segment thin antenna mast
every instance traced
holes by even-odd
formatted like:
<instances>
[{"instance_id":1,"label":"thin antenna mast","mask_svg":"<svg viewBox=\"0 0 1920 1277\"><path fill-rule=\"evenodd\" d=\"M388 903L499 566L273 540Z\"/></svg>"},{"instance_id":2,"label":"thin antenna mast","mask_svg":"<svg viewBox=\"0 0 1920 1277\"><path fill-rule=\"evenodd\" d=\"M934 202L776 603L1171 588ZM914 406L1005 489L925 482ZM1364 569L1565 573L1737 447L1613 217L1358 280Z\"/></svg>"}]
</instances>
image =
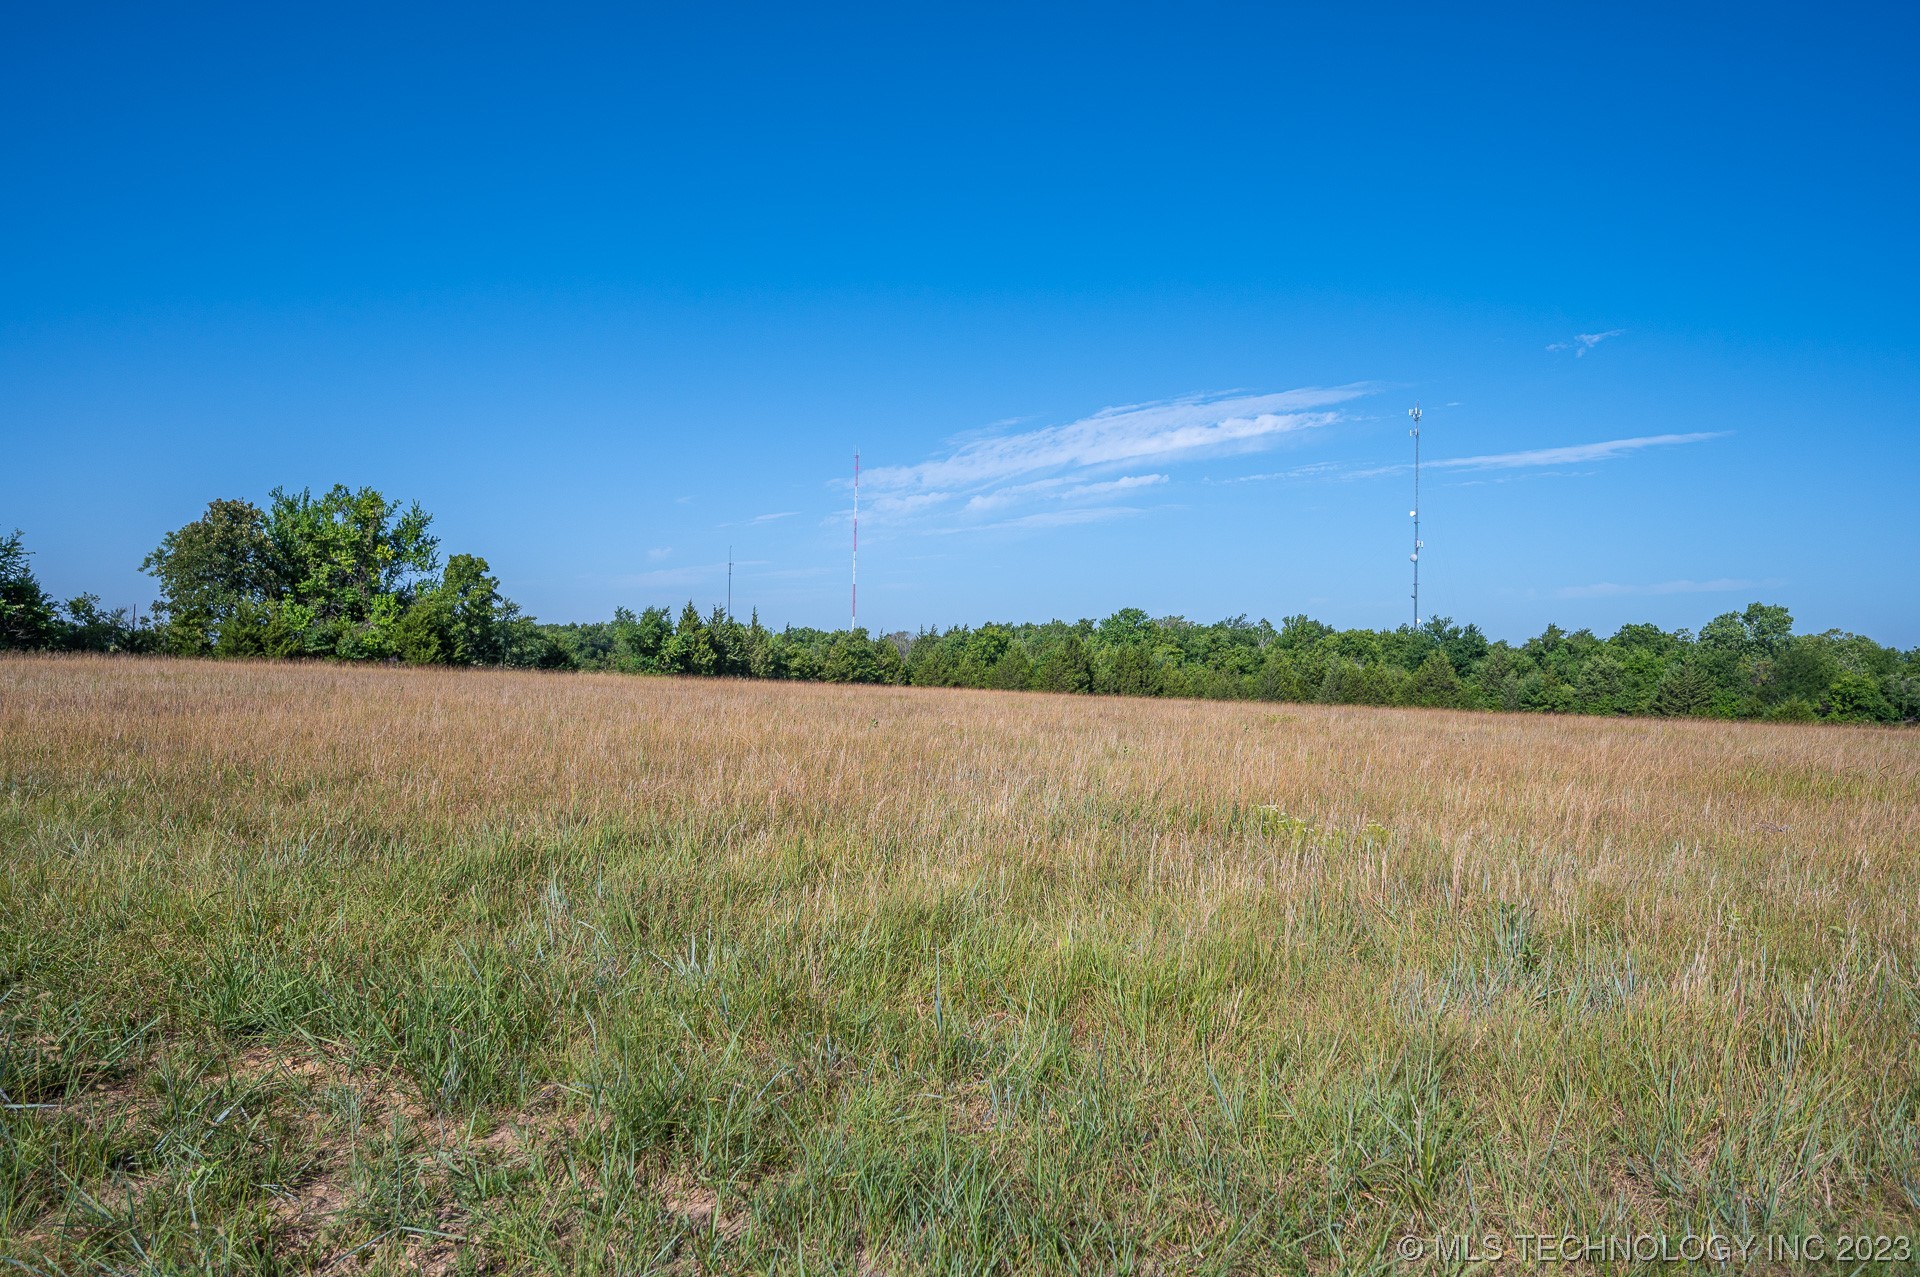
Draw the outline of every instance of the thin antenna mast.
<instances>
[{"instance_id":1,"label":"thin antenna mast","mask_svg":"<svg viewBox=\"0 0 1920 1277\"><path fill-rule=\"evenodd\" d=\"M1413 424L1410 431L1414 445L1414 508L1409 512L1413 522L1413 551L1410 556L1412 564L1413 586L1412 596L1414 625L1417 630L1420 623L1419 594L1419 558L1423 543L1420 537L1419 486L1420 466L1420 423L1423 413L1418 403L1408 412Z\"/></svg>"},{"instance_id":2,"label":"thin antenna mast","mask_svg":"<svg viewBox=\"0 0 1920 1277\"><path fill-rule=\"evenodd\" d=\"M732 593L733 559L732 546L729 544L729 552L727 578L727 598L726 615L728 619L732 620L731 601Z\"/></svg>"},{"instance_id":3,"label":"thin antenna mast","mask_svg":"<svg viewBox=\"0 0 1920 1277\"><path fill-rule=\"evenodd\" d=\"M853 514L852 535L852 579L850 631L857 629L857 568L860 455L856 450L854 457Z\"/></svg>"}]
</instances>

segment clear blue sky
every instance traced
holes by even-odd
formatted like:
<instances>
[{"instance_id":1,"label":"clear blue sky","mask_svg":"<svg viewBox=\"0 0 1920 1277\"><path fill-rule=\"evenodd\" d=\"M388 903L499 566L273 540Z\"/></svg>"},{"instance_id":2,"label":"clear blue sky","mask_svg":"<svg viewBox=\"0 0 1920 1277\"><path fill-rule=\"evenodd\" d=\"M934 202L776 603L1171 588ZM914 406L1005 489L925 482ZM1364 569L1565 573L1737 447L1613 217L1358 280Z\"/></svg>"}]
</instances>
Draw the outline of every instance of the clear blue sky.
<instances>
[{"instance_id":1,"label":"clear blue sky","mask_svg":"<svg viewBox=\"0 0 1920 1277\"><path fill-rule=\"evenodd\" d=\"M1408 617L1409 405L1426 405L1423 609L1479 621L1496 637L1641 620L1691 626L1757 598L1789 604L1803 628L1845 627L1906 647L1920 641L1912 532L1920 454L1916 15L1911 6L1411 6L1128 6L622 7L10 6L1 21L0 524L22 527L49 588L146 604L141 555L214 498L344 482L422 501L448 549L488 557L509 594L545 620L602 619L618 604L718 603L733 545L736 606L779 624L845 625L850 454L862 452L861 621L877 628L1106 614L1127 604L1202 619L1309 612L1339 625L1393 626Z\"/></svg>"}]
</instances>

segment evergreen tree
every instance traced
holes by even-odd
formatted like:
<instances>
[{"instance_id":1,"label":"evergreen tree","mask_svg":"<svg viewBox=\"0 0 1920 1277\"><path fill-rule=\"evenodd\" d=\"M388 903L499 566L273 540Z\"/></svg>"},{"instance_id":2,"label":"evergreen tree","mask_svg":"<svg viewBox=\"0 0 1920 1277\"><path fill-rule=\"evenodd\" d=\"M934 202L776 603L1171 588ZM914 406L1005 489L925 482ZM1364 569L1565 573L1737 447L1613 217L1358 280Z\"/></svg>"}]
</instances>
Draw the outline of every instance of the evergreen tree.
<instances>
[{"instance_id":1,"label":"evergreen tree","mask_svg":"<svg viewBox=\"0 0 1920 1277\"><path fill-rule=\"evenodd\" d=\"M1686 716L1706 714L1713 707L1716 689L1712 680L1694 659L1684 658L1670 664L1658 687L1654 703L1654 712L1664 716Z\"/></svg>"},{"instance_id":2,"label":"evergreen tree","mask_svg":"<svg viewBox=\"0 0 1920 1277\"><path fill-rule=\"evenodd\" d=\"M1609 652L1601 651L1589 658L1582 669L1575 687L1575 703L1579 712L1594 714L1610 714L1620 711L1625 685L1625 672L1621 662Z\"/></svg>"},{"instance_id":3,"label":"evergreen tree","mask_svg":"<svg viewBox=\"0 0 1920 1277\"><path fill-rule=\"evenodd\" d=\"M1088 692L1093 684L1093 671L1083 642L1078 634L1069 633L1052 647L1036 672L1033 685L1039 689L1059 692Z\"/></svg>"},{"instance_id":4,"label":"evergreen tree","mask_svg":"<svg viewBox=\"0 0 1920 1277\"><path fill-rule=\"evenodd\" d=\"M748 675L753 678L771 679L784 677L786 673L784 655L775 635L762 626L755 608L745 635L745 653Z\"/></svg>"},{"instance_id":5,"label":"evergreen tree","mask_svg":"<svg viewBox=\"0 0 1920 1277\"><path fill-rule=\"evenodd\" d=\"M52 646L56 633L56 617L53 603L33 574L28 561L31 553L24 548L23 535L16 529L10 536L0 537L0 649L29 650Z\"/></svg>"},{"instance_id":6,"label":"evergreen tree","mask_svg":"<svg viewBox=\"0 0 1920 1277\"><path fill-rule=\"evenodd\" d=\"M667 640L663 654L663 668L674 673L708 676L714 672L718 655L711 636L693 604L690 600L684 607L672 637Z\"/></svg>"},{"instance_id":7,"label":"evergreen tree","mask_svg":"<svg viewBox=\"0 0 1920 1277\"><path fill-rule=\"evenodd\" d=\"M1023 649L1017 646L1009 646L987 672L986 686L1002 690L1026 690L1032 686L1034 670L1033 665Z\"/></svg>"},{"instance_id":8,"label":"evergreen tree","mask_svg":"<svg viewBox=\"0 0 1920 1277\"><path fill-rule=\"evenodd\" d=\"M1140 642L1126 642L1112 649L1107 663L1098 682L1098 690L1110 694L1136 696L1158 695L1160 691L1160 673L1146 647Z\"/></svg>"},{"instance_id":9,"label":"evergreen tree","mask_svg":"<svg viewBox=\"0 0 1920 1277\"><path fill-rule=\"evenodd\" d=\"M1436 650L1427 656L1413 676L1407 695L1410 704L1428 707L1454 707L1460 703L1464 689L1452 662L1444 651Z\"/></svg>"}]
</instances>

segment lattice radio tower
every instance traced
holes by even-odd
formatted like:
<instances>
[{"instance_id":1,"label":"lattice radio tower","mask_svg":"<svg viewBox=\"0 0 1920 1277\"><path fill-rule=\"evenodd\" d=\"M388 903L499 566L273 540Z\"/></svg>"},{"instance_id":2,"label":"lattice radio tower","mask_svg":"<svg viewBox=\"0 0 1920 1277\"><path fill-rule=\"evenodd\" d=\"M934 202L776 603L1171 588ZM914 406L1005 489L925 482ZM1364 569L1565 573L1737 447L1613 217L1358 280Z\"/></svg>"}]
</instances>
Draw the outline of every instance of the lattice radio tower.
<instances>
[{"instance_id":1,"label":"lattice radio tower","mask_svg":"<svg viewBox=\"0 0 1920 1277\"><path fill-rule=\"evenodd\" d=\"M1419 594L1419 561L1423 543L1420 536L1419 484L1420 470L1420 424L1423 413L1418 403L1408 412L1413 424L1410 432L1414 447L1414 505L1410 513L1413 523L1413 548L1410 557L1412 565L1412 582L1413 622L1416 630L1420 623Z\"/></svg>"},{"instance_id":2,"label":"lattice radio tower","mask_svg":"<svg viewBox=\"0 0 1920 1277\"><path fill-rule=\"evenodd\" d=\"M850 631L857 630L857 569L860 455L857 451L854 455L853 506L852 537L852 570Z\"/></svg>"}]
</instances>

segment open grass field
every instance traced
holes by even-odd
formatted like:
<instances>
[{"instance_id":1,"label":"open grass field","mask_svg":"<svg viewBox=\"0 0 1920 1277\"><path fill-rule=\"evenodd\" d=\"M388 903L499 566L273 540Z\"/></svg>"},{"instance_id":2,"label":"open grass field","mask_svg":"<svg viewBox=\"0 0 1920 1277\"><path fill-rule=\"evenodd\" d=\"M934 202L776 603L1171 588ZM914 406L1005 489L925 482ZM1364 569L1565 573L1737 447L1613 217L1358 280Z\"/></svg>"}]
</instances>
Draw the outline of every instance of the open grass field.
<instances>
[{"instance_id":1,"label":"open grass field","mask_svg":"<svg viewBox=\"0 0 1920 1277\"><path fill-rule=\"evenodd\" d=\"M1452 1272L1462 1263L1399 1258L1410 1235L1920 1233L1920 734L1892 729L1638 721L565 675L67 658L0 660L0 1255L27 1271L952 1272Z\"/></svg>"}]
</instances>

